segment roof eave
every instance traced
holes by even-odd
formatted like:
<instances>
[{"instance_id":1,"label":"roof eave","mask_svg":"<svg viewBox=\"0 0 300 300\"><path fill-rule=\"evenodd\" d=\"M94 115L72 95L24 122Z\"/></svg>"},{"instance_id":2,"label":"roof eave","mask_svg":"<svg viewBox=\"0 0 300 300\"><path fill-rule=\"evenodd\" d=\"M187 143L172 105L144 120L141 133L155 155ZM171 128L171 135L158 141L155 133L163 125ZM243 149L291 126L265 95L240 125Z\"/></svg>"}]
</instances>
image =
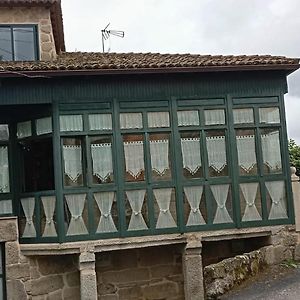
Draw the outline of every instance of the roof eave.
<instances>
[{"instance_id":1,"label":"roof eave","mask_svg":"<svg viewBox=\"0 0 300 300\"><path fill-rule=\"evenodd\" d=\"M149 74L162 74L185 73L195 73L218 72L229 72L252 71L283 71L287 75L288 75L300 68L300 64L281 64L279 65L256 65L212 66L191 67L157 68L134 68L112 69L84 69L76 70L72 69L54 70L42 70L20 71L10 70L0 71L0 77L28 77L32 78L49 77L81 76L110 75Z\"/></svg>"}]
</instances>

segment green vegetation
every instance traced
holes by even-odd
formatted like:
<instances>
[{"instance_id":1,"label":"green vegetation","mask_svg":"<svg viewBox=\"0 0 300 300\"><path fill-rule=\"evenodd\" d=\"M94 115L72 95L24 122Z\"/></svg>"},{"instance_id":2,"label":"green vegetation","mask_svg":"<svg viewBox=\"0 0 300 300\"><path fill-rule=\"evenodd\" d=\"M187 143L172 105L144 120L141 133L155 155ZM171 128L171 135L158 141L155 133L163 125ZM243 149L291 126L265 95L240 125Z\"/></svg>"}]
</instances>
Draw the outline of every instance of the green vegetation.
<instances>
[{"instance_id":1,"label":"green vegetation","mask_svg":"<svg viewBox=\"0 0 300 300\"><path fill-rule=\"evenodd\" d=\"M292 166L296 167L297 171L296 173L299 177L300 173L300 146L296 144L296 142L292 139L290 139L288 144L289 154L290 162L291 166Z\"/></svg>"}]
</instances>

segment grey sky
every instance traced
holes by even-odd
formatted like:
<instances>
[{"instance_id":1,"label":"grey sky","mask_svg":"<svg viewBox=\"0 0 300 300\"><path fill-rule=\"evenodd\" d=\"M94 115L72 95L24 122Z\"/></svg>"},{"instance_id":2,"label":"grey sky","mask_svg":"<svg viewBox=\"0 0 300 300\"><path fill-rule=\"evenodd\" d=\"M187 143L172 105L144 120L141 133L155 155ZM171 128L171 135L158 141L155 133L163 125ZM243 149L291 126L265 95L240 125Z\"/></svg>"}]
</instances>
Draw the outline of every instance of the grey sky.
<instances>
[{"instance_id":1,"label":"grey sky","mask_svg":"<svg viewBox=\"0 0 300 300\"><path fill-rule=\"evenodd\" d=\"M149 52L172 53L226 54L263 54L282 55L290 57L300 57L300 0L294 0L155 0L62 0L66 46L68 51L102 51L101 31L110 21L112 29L125 30L125 39L112 37L110 47L112 52ZM286 97L286 107L289 137L295 139L300 145L300 70L289 77L289 93Z\"/></svg>"}]
</instances>

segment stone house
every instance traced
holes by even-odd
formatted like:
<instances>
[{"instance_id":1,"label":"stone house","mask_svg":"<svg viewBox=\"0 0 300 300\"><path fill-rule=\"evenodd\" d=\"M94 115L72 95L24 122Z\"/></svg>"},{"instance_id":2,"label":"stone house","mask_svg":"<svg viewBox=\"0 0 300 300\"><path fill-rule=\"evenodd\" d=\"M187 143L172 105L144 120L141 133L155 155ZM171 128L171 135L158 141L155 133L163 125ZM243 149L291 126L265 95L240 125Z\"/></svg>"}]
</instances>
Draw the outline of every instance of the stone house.
<instances>
[{"instance_id":1,"label":"stone house","mask_svg":"<svg viewBox=\"0 0 300 300\"><path fill-rule=\"evenodd\" d=\"M276 56L215 56L182 54L120 53L65 53L61 6L59 0L0 0L0 269L0 299L140 299L159 300L200 299L204 298L202 265L208 265L234 255L274 243L274 233L295 222L291 182L289 168L284 103L284 95L287 91L287 75L299 68L299 59Z\"/></svg>"}]
</instances>

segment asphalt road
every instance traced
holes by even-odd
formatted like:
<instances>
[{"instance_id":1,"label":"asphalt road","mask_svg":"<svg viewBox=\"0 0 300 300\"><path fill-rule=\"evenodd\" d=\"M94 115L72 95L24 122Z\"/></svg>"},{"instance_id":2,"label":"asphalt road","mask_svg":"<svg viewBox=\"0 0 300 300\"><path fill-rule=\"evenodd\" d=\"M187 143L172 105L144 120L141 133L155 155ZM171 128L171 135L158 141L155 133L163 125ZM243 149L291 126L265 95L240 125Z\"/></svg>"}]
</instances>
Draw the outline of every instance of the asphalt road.
<instances>
[{"instance_id":1,"label":"asphalt road","mask_svg":"<svg viewBox=\"0 0 300 300\"><path fill-rule=\"evenodd\" d=\"M259 278L254 279L237 289L239 290L232 291L225 295L219 299L226 300L232 300L230 299L239 300L300 300L300 268L291 268L284 270L280 270L276 269L270 269L264 272L264 274L260 275Z\"/></svg>"}]
</instances>

